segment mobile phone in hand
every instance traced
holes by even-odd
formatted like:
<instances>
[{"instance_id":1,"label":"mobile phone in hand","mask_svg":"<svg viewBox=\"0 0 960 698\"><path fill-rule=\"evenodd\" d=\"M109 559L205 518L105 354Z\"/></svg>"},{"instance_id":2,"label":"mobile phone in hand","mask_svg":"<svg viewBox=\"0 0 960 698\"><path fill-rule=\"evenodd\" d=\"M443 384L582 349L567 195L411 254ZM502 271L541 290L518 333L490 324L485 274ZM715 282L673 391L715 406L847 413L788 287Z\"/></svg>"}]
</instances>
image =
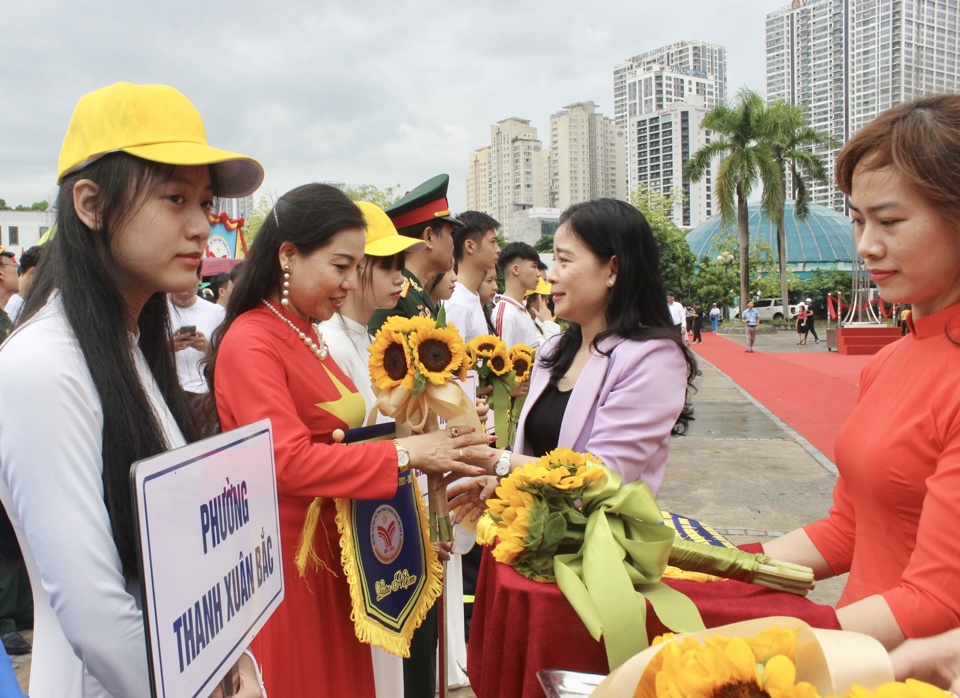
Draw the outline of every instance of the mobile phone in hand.
<instances>
[{"instance_id":1,"label":"mobile phone in hand","mask_svg":"<svg viewBox=\"0 0 960 698\"><path fill-rule=\"evenodd\" d=\"M192 336L196 334L196 326L192 325L181 326L177 331L177 334L184 335L190 335Z\"/></svg>"}]
</instances>

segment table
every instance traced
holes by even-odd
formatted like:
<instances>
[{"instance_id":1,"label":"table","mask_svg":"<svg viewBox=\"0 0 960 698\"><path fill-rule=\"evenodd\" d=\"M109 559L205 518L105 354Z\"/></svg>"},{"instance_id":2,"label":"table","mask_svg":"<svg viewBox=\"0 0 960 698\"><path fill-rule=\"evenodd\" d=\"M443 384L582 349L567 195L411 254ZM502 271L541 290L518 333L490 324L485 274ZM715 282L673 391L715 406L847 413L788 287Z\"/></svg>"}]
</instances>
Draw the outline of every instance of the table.
<instances>
[{"instance_id":1,"label":"table","mask_svg":"<svg viewBox=\"0 0 960 698\"><path fill-rule=\"evenodd\" d=\"M594 640L555 584L538 583L527 579L507 565L494 561L489 548L484 553L477 586L468 652L468 669L471 686L478 698L544 698L535 673L541 669L562 669L587 673L608 674L604 645ZM816 604L806 598L736 581L710 583L665 579L666 584L694 599L707 628L749 619L774 615L796 616L814 627L839 629L833 607ZM650 638L669 631L656 617L648 602L647 633ZM760 551L758 546L741 546L751 552Z\"/></svg>"}]
</instances>

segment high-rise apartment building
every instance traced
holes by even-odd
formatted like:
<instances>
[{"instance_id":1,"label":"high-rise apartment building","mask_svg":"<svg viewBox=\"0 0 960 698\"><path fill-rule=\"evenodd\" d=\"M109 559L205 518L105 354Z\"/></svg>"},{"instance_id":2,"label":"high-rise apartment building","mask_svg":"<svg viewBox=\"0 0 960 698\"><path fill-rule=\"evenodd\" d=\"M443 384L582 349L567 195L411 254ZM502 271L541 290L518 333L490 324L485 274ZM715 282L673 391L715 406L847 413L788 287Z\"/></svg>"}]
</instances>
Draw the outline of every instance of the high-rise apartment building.
<instances>
[{"instance_id":1,"label":"high-rise apartment building","mask_svg":"<svg viewBox=\"0 0 960 698\"><path fill-rule=\"evenodd\" d=\"M666 109L632 118L628 132L631 142L628 148L631 192L640 184L645 184L653 191L669 197L677 188L683 192L683 197L675 202L672 220L679 228L693 228L716 213L713 198L713 169L709 170L696 184L684 180L683 171L685 164L698 149L709 142L709 132L701 130L701 123L707 112L706 107L688 104L675 104Z\"/></svg>"},{"instance_id":2,"label":"high-rise apartment building","mask_svg":"<svg viewBox=\"0 0 960 698\"><path fill-rule=\"evenodd\" d=\"M491 144L471 154L466 184L467 204L496 218L506 230L513 204L529 204L533 206L546 206L546 196L544 154L542 144L537 135L537 131L528 120L511 117L491 126Z\"/></svg>"},{"instance_id":3,"label":"high-rise apartment building","mask_svg":"<svg viewBox=\"0 0 960 698\"><path fill-rule=\"evenodd\" d=\"M957 92L960 87L960 64L958 60L960 36L960 5L954 0L794 0L790 6L767 16L766 29L767 79L767 101L779 100L803 106L808 125L842 143L883 110L922 95L937 92ZM844 196L833 184L810 186L812 202L844 211ZM831 174L838 148L819 148Z\"/></svg>"},{"instance_id":4,"label":"high-rise apartment building","mask_svg":"<svg viewBox=\"0 0 960 698\"><path fill-rule=\"evenodd\" d=\"M564 209L573 204L597 198L627 199L624 164L624 131L615 126L613 120L598 113L594 101L570 104L550 117L550 147L548 159L549 207Z\"/></svg>"},{"instance_id":5,"label":"high-rise apartment building","mask_svg":"<svg viewBox=\"0 0 960 698\"><path fill-rule=\"evenodd\" d=\"M490 187L488 179L488 164L491 147L487 146L475 151L469 155L468 172L466 179L466 209L487 212L490 208Z\"/></svg>"},{"instance_id":6,"label":"high-rise apartment building","mask_svg":"<svg viewBox=\"0 0 960 698\"><path fill-rule=\"evenodd\" d=\"M690 101L692 94L700 97L708 109L726 100L727 79L726 74L726 51L724 47L704 42L682 41L635 56L614 68L614 119L619 128L626 128L629 118L658 111L671 103Z\"/></svg>"},{"instance_id":7,"label":"high-rise apartment building","mask_svg":"<svg viewBox=\"0 0 960 698\"><path fill-rule=\"evenodd\" d=\"M683 41L643 53L617 66L614 71L614 117L617 125L626 130L626 183L628 195L642 183L667 196L676 188L682 189L685 201L674 208L673 221L680 228L693 228L715 213L712 193L713 173L712 168L699 183L684 182L683 169L692 154L709 139L709 134L700 130L702 120L708 110L725 100L727 89L725 47L703 42Z\"/></svg>"}]
</instances>

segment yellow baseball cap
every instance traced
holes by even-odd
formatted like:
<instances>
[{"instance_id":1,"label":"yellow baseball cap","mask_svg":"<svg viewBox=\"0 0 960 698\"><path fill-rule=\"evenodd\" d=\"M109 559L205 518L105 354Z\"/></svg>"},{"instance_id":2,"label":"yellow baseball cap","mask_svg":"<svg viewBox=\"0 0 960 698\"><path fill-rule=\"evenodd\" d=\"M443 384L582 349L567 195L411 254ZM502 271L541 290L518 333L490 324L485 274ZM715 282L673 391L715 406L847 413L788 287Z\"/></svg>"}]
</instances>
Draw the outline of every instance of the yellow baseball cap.
<instances>
[{"instance_id":1,"label":"yellow baseball cap","mask_svg":"<svg viewBox=\"0 0 960 698\"><path fill-rule=\"evenodd\" d=\"M525 291L525 297L533 295L551 295L551 285L547 283L542 277L538 279L537 286L532 290Z\"/></svg>"},{"instance_id":2,"label":"yellow baseball cap","mask_svg":"<svg viewBox=\"0 0 960 698\"><path fill-rule=\"evenodd\" d=\"M166 85L138 85L120 82L82 96L75 109L59 155L57 183L105 155L121 151L146 160L164 164L189 166L211 165L216 173L215 195L225 197L242 197L253 193L260 185L264 177L263 168L257 161L249 157L209 146L201 116L189 100L179 91Z\"/></svg>"},{"instance_id":3,"label":"yellow baseball cap","mask_svg":"<svg viewBox=\"0 0 960 698\"><path fill-rule=\"evenodd\" d=\"M410 249L422 247L425 243L421 240L400 235L388 215L378 206L370 202L357 202L357 206L361 209L367 226L364 251L366 255L377 257L389 257Z\"/></svg>"}]
</instances>

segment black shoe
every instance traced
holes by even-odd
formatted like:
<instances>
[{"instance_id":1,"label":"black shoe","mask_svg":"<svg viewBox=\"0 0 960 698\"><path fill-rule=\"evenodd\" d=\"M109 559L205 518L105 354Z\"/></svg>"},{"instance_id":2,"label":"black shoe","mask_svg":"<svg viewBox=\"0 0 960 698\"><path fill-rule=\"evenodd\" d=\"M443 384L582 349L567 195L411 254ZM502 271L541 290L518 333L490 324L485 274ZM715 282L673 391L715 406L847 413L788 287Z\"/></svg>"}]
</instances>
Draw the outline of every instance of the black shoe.
<instances>
[{"instance_id":1,"label":"black shoe","mask_svg":"<svg viewBox=\"0 0 960 698\"><path fill-rule=\"evenodd\" d=\"M32 650L31 644L27 642L19 632L15 631L4 634L0 637L7 654L12 656L29 654Z\"/></svg>"}]
</instances>

